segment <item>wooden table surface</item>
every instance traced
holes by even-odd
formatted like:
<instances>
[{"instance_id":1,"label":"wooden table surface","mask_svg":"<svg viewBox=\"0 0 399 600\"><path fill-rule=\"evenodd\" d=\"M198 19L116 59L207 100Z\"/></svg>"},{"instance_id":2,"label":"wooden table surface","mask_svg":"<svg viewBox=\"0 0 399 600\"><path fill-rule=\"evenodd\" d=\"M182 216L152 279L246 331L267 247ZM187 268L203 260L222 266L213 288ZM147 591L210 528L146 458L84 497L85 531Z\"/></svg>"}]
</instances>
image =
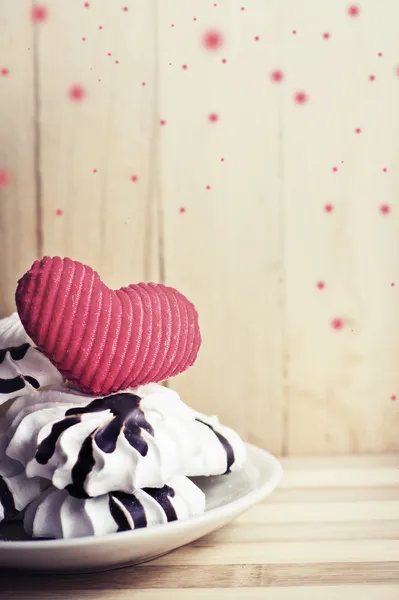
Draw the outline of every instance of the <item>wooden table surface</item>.
<instances>
[{"instance_id":1,"label":"wooden table surface","mask_svg":"<svg viewBox=\"0 0 399 600\"><path fill-rule=\"evenodd\" d=\"M0 573L0 597L6 599L54 600L69 598L80 600L188 600L192 599L333 600L399 600L399 456L391 456L351 457L283 460L285 476L278 490L266 501L250 510L225 528L159 559L143 565L109 572L85 575L42 576Z\"/></svg>"}]
</instances>

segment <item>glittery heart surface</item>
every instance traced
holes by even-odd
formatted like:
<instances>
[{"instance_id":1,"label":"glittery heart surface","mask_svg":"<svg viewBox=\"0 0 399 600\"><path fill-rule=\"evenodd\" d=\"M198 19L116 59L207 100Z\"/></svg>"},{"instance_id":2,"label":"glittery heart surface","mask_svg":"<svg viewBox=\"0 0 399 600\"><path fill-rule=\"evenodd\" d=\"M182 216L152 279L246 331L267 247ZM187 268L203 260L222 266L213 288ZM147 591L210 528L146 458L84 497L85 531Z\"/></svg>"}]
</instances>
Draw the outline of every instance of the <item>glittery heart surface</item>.
<instances>
[{"instance_id":1,"label":"glittery heart surface","mask_svg":"<svg viewBox=\"0 0 399 600\"><path fill-rule=\"evenodd\" d=\"M92 268L67 258L47 257L34 263L29 271L19 280L16 292L16 302L19 315L26 331L38 347L68 380L87 393L106 394L148 383L162 381L184 371L194 363L201 343L197 312L192 303L176 290L162 284L146 283L132 284L117 290L110 290Z\"/></svg>"}]
</instances>

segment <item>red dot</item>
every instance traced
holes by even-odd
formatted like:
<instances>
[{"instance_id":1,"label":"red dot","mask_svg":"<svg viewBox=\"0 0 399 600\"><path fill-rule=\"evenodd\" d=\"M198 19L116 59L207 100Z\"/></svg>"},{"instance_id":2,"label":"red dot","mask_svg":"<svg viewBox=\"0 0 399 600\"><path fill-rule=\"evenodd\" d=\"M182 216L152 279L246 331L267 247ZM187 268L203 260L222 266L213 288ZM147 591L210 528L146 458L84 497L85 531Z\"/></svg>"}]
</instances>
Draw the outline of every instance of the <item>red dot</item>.
<instances>
[{"instance_id":1,"label":"red dot","mask_svg":"<svg viewBox=\"0 0 399 600\"><path fill-rule=\"evenodd\" d=\"M332 167L332 171L335 172L339 171L338 170L338 168L339 167L336 166Z\"/></svg>"},{"instance_id":2,"label":"red dot","mask_svg":"<svg viewBox=\"0 0 399 600\"><path fill-rule=\"evenodd\" d=\"M69 89L68 94L71 100L76 102L80 102L84 99L86 94L84 89L83 86L79 85L72 85Z\"/></svg>"},{"instance_id":3,"label":"red dot","mask_svg":"<svg viewBox=\"0 0 399 600\"><path fill-rule=\"evenodd\" d=\"M46 7L42 5L34 5L31 10L31 15L34 22L43 22L47 19L48 15L48 11Z\"/></svg>"},{"instance_id":4,"label":"red dot","mask_svg":"<svg viewBox=\"0 0 399 600\"><path fill-rule=\"evenodd\" d=\"M224 64L228 63L227 62L227 59L224 58L220 61Z\"/></svg>"},{"instance_id":5,"label":"red dot","mask_svg":"<svg viewBox=\"0 0 399 600\"><path fill-rule=\"evenodd\" d=\"M326 32L324 33L323 34L323 39L327 40L330 39L331 35L330 33Z\"/></svg>"},{"instance_id":6,"label":"red dot","mask_svg":"<svg viewBox=\"0 0 399 600\"><path fill-rule=\"evenodd\" d=\"M56 211L56 215L58 216L62 216L63 214L63 210L61 209L57 209Z\"/></svg>"},{"instance_id":7,"label":"red dot","mask_svg":"<svg viewBox=\"0 0 399 600\"><path fill-rule=\"evenodd\" d=\"M296 30L292 30L292 34L295 35L296 35L297 31Z\"/></svg>"},{"instance_id":8,"label":"red dot","mask_svg":"<svg viewBox=\"0 0 399 600\"><path fill-rule=\"evenodd\" d=\"M259 41L260 37L259 36L255 36L254 39L255 41Z\"/></svg>"},{"instance_id":9,"label":"red dot","mask_svg":"<svg viewBox=\"0 0 399 600\"><path fill-rule=\"evenodd\" d=\"M1 168L0 169L0 187L5 187L9 182L9 177L8 173L5 169Z\"/></svg>"},{"instance_id":10,"label":"red dot","mask_svg":"<svg viewBox=\"0 0 399 600\"><path fill-rule=\"evenodd\" d=\"M386 204L382 204L379 208L379 211L383 214L389 214L391 212L391 208L390 205Z\"/></svg>"},{"instance_id":11,"label":"red dot","mask_svg":"<svg viewBox=\"0 0 399 600\"><path fill-rule=\"evenodd\" d=\"M390 399L393 401L395 401L397 397L395 396L397 395L392 394L394 395L391 395Z\"/></svg>"},{"instance_id":12,"label":"red dot","mask_svg":"<svg viewBox=\"0 0 399 600\"><path fill-rule=\"evenodd\" d=\"M183 64L182 67L183 70L187 70L188 66L185 64Z\"/></svg>"},{"instance_id":13,"label":"red dot","mask_svg":"<svg viewBox=\"0 0 399 600\"><path fill-rule=\"evenodd\" d=\"M128 11L128 7L126 6L124 6L123 9L124 12L127 12Z\"/></svg>"},{"instance_id":14,"label":"red dot","mask_svg":"<svg viewBox=\"0 0 399 600\"><path fill-rule=\"evenodd\" d=\"M101 79L98 79L98 82L101 82Z\"/></svg>"},{"instance_id":15,"label":"red dot","mask_svg":"<svg viewBox=\"0 0 399 600\"><path fill-rule=\"evenodd\" d=\"M171 24L171 27L174 27L174 24Z\"/></svg>"},{"instance_id":16,"label":"red dot","mask_svg":"<svg viewBox=\"0 0 399 600\"><path fill-rule=\"evenodd\" d=\"M2 68L0 71L0 72L2 76L6 76L10 73L9 72L8 68Z\"/></svg>"},{"instance_id":17,"label":"red dot","mask_svg":"<svg viewBox=\"0 0 399 600\"><path fill-rule=\"evenodd\" d=\"M284 79L284 75L282 71L280 70L276 70L272 72L270 76L273 82L280 82Z\"/></svg>"},{"instance_id":18,"label":"red dot","mask_svg":"<svg viewBox=\"0 0 399 600\"><path fill-rule=\"evenodd\" d=\"M95 167L92 171L93 173L97 173L97 169Z\"/></svg>"},{"instance_id":19,"label":"red dot","mask_svg":"<svg viewBox=\"0 0 399 600\"><path fill-rule=\"evenodd\" d=\"M355 132L356 134L360 134L362 133L362 129L360 128L355 128Z\"/></svg>"},{"instance_id":20,"label":"red dot","mask_svg":"<svg viewBox=\"0 0 399 600\"><path fill-rule=\"evenodd\" d=\"M217 122L219 120L219 116L215 113L212 113L208 115L208 120L213 123Z\"/></svg>"},{"instance_id":21,"label":"red dot","mask_svg":"<svg viewBox=\"0 0 399 600\"><path fill-rule=\"evenodd\" d=\"M386 167L382 169L384 171L382 172L387 172L387 168Z\"/></svg>"},{"instance_id":22,"label":"red dot","mask_svg":"<svg viewBox=\"0 0 399 600\"><path fill-rule=\"evenodd\" d=\"M119 64L119 60L115 60L115 64Z\"/></svg>"},{"instance_id":23,"label":"red dot","mask_svg":"<svg viewBox=\"0 0 399 600\"><path fill-rule=\"evenodd\" d=\"M85 2L84 5L85 8L89 8L90 5L89 2Z\"/></svg>"},{"instance_id":24,"label":"red dot","mask_svg":"<svg viewBox=\"0 0 399 600\"><path fill-rule=\"evenodd\" d=\"M141 84L143 87L146 86L146 82L142 82L142 84Z\"/></svg>"},{"instance_id":25,"label":"red dot","mask_svg":"<svg viewBox=\"0 0 399 600\"><path fill-rule=\"evenodd\" d=\"M321 290L325 289L325 282L321 281L318 281L317 284L316 283L318 289Z\"/></svg>"},{"instance_id":26,"label":"red dot","mask_svg":"<svg viewBox=\"0 0 399 600\"><path fill-rule=\"evenodd\" d=\"M111 52L108 52L107 55L110 56L112 55Z\"/></svg>"},{"instance_id":27,"label":"red dot","mask_svg":"<svg viewBox=\"0 0 399 600\"><path fill-rule=\"evenodd\" d=\"M197 18L195 17L194 16L193 21L197 21Z\"/></svg>"},{"instance_id":28,"label":"red dot","mask_svg":"<svg viewBox=\"0 0 399 600\"><path fill-rule=\"evenodd\" d=\"M223 162L226 160L223 158L221 158L220 161Z\"/></svg>"},{"instance_id":29,"label":"red dot","mask_svg":"<svg viewBox=\"0 0 399 600\"><path fill-rule=\"evenodd\" d=\"M334 318L331 322L331 327L336 330L338 330L342 329L344 324L342 319L340 318Z\"/></svg>"},{"instance_id":30,"label":"red dot","mask_svg":"<svg viewBox=\"0 0 399 600\"><path fill-rule=\"evenodd\" d=\"M294 101L298 104L303 104L307 102L308 98L307 94L305 92L301 91L297 92L296 92L294 96Z\"/></svg>"},{"instance_id":31,"label":"red dot","mask_svg":"<svg viewBox=\"0 0 399 600\"><path fill-rule=\"evenodd\" d=\"M211 186L209 185L207 185L206 188L206 190L211 190Z\"/></svg>"},{"instance_id":32,"label":"red dot","mask_svg":"<svg viewBox=\"0 0 399 600\"><path fill-rule=\"evenodd\" d=\"M82 41L86 41L86 38L84 37L83 36Z\"/></svg>"},{"instance_id":33,"label":"red dot","mask_svg":"<svg viewBox=\"0 0 399 600\"><path fill-rule=\"evenodd\" d=\"M103 30L103 26L99 26L98 28L99 30Z\"/></svg>"},{"instance_id":34,"label":"red dot","mask_svg":"<svg viewBox=\"0 0 399 600\"><path fill-rule=\"evenodd\" d=\"M206 49L211 51L218 50L223 44L223 36L219 31L215 30L208 30L203 34L202 39L203 44Z\"/></svg>"},{"instance_id":35,"label":"red dot","mask_svg":"<svg viewBox=\"0 0 399 600\"><path fill-rule=\"evenodd\" d=\"M245 11L245 7L241 7L240 11L241 9L241 11Z\"/></svg>"},{"instance_id":36,"label":"red dot","mask_svg":"<svg viewBox=\"0 0 399 600\"><path fill-rule=\"evenodd\" d=\"M369 75L369 80L371 81L375 81L376 77L375 79L375 75Z\"/></svg>"},{"instance_id":37,"label":"red dot","mask_svg":"<svg viewBox=\"0 0 399 600\"><path fill-rule=\"evenodd\" d=\"M325 212L329 213L333 212L334 208L334 206L333 205L329 203L330 204L326 204L324 207Z\"/></svg>"},{"instance_id":38,"label":"red dot","mask_svg":"<svg viewBox=\"0 0 399 600\"><path fill-rule=\"evenodd\" d=\"M395 283L393 282L391 282L391 287L394 287L395 285Z\"/></svg>"},{"instance_id":39,"label":"red dot","mask_svg":"<svg viewBox=\"0 0 399 600\"><path fill-rule=\"evenodd\" d=\"M180 207L179 212L183 214L184 213L186 212L186 208L184 207Z\"/></svg>"},{"instance_id":40,"label":"red dot","mask_svg":"<svg viewBox=\"0 0 399 600\"><path fill-rule=\"evenodd\" d=\"M380 57L384 56L383 55L382 52L378 52L377 56Z\"/></svg>"},{"instance_id":41,"label":"red dot","mask_svg":"<svg viewBox=\"0 0 399 600\"><path fill-rule=\"evenodd\" d=\"M136 183L139 179L138 175L132 175L130 179L131 179L132 182Z\"/></svg>"},{"instance_id":42,"label":"red dot","mask_svg":"<svg viewBox=\"0 0 399 600\"><path fill-rule=\"evenodd\" d=\"M167 122L165 121L167 120L162 120L164 119L160 120L160 124L161 126L165 126Z\"/></svg>"},{"instance_id":43,"label":"red dot","mask_svg":"<svg viewBox=\"0 0 399 600\"><path fill-rule=\"evenodd\" d=\"M399 75L399 66L397 67L396 68L396 73L398 77Z\"/></svg>"},{"instance_id":44,"label":"red dot","mask_svg":"<svg viewBox=\"0 0 399 600\"><path fill-rule=\"evenodd\" d=\"M347 10L349 16L354 17L358 16L360 12L360 7L357 5L350 5Z\"/></svg>"}]
</instances>

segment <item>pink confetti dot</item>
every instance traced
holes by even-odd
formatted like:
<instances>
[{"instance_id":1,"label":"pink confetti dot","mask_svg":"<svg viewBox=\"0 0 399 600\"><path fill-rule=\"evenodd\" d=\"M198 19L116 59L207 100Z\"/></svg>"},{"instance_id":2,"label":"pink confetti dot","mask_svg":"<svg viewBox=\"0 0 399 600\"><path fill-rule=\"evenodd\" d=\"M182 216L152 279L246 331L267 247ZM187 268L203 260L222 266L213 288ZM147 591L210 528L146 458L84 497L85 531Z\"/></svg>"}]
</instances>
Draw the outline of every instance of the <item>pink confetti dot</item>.
<instances>
[{"instance_id":1,"label":"pink confetti dot","mask_svg":"<svg viewBox=\"0 0 399 600\"><path fill-rule=\"evenodd\" d=\"M227 59L225 58L224 58L220 61L224 64L226 64L227 63Z\"/></svg>"},{"instance_id":2,"label":"pink confetti dot","mask_svg":"<svg viewBox=\"0 0 399 600\"><path fill-rule=\"evenodd\" d=\"M240 10L243 11L245 11L245 7L242 6Z\"/></svg>"},{"instance_id":3,"label":"pink confetti dot","mask_svg":"<svg viewBox=\"0 0 399 600\"><path fill-rule=\"evenodd\" d=\"M387 172L387 168L386 167L382 169L383 172Z\"/></svg>"},{"instance_id":4,"label":"pink confetti dot","mask_svg":"<svg viewBox=\"0 0 399 600\"><path fill-rule=\"evenodd\" d=\"M142 82L142 84L141 84L143 87L146 86L146 82Z\"/></svg>"},{"instance_id":5,"label":"pink confetti dot","mask_svg":"<svg viewBox=\"0 0 399 600\"><path fill-rule=\"evenodd\" d=\"M160 124L161 126L165 126L167 122L165 121L167 120L162 120L164 119L160 120Z\"/></svg>"},{"instance_id":6,"label":"pink confetti dot","mask_svg":"<svg viewBox=\"0 0 399 600\"><path fill-rule=\"evenodd\" d=\"M254 39L255 41L259 41L260 39L260 37L259 36L255 36Z\"/></svg>"},{"instance_id":7,"label":"pink confetti dot","mask_svg":"<svg viewBox=\"0 0 399 600\"><path fill-rule=\"evenodd\" d=\"M209 185L207 185L206 188L206 190L211 190L211 186Z\"/></svg>"},{"instance_id":8,"label":"pink confetti dot","mask_svg":"<svg viewBox=\"0 0 399 600\"><path fill-rule=\"evenodd\" d=\"M398 77L399 75L399 66L397 67L396 68L396 73Z\"/></svg>"},{"instance_id":9,"label":"pink confetti dot","mask_svg":"<svg viewBox=\"0 0 399 600\"><path fill-rule=\"evenodd\" d=\"M101 82L101 79L98 79L98 82Z\"/></svg>"},{"instance_id":10,"label":"pink confetti dot","mask_svg":"<svg viewBox=\"0 0 399 600\"><path fill-rule=\"evenodd\" d=\"M207 50L215 51L222 47L224 41L221 32L216 30L209 30L204 33L202 37L202 41L204 46Z\"/></svg>"},{"instance_id":11,"label":"pink confetti dot","mask_svg":"<svg viewBox=\"0 0 399 600\"><path fill-rule=\"evenodd\" d=\"M85 89L80 85L72 85L69 89L68 94L71 100L76 102L80 102L83 101L86 95Z\"/></svg>"},{"instance_id":12,"label":"pink confetti dot","mask_svg":"<svg viewBox=\"0 0 399 600\"><path fill-rule=\"evenodd\" d=\"M394 287L395 285L395 283L393 282L391 282L391 287Z\"/></svg>"},{"instance_id":13,"label":"pink confetti dot","mask_svg":"<svg viewBox=\"0 0 399 600\"><path fill-rule=\"evenodd\" d=\"M174 24L171 24L171 27L174 27Z\"/></svg>"},{"instance_id":14,"label":"pink confetti dot","mask_svg":"<svg viewBox=\"0 0 399 600\"><path fill-rule=\"evenodd\" d=\"M84 37L83 36L82 41L86 41L86 38Z\"/></svg>"},{"instance_id":15,"label":"pink confetti dot","mask_svg":"<svg viewBox=\"0 0 399 600\"><path fill-rule=\"evenodd\" d=\"M369 75L369 80L371 81L375 81L376 78L375 75L371 75L373 74Z\"/></svg>"},{"instance_id":16,"label":"pink confetti dot","mask_svg":"<svg viewBox=\"0 0 399 600\"><path fill-rule=\"evenodd\" d=\"M302 104L306 103L308 99L308 95L304 92L302 91L298 91L300 92L296 92L294 96L294 101L298 104Z\"/></svg>"},{"instance_id":17,"label":"pink confetti dot","mask_svg":"<svg viewBox=\"0 0 399 600\"><path fill-rule=\"evenodd\" d=\"M195 17L194 16L193 21L197 21L197 18Z\"/></svg>"},{"instance_id":18,"label":"pink confetti dot","mask_svg":"<svg viewBox=\"0 0 399 600\"><path fill-rule=\"evenodd\" d=\"M103 26L99 26L98 28L99 30L103 30Z\"/></svg>"},{"instance_id":19,"label":"pink confetti dot","mask_svg":"<svg viewBox=\"0 0 399 600\"><path fill-rule=\"evenodd\" d=\"M97 173L97 169L95 167L92 171L94 174Z\"/></svg>"},{"instance_id":20,"label":"pink confetti dot","mask_svg":"<svg viewBox=\"0 0 399 600\"><path fill-rule=\"evenodd\" d=\"M219 119L219 118L218 114L214 113L212 113L208 115L208 120L213 123L217 122Z\"/></svg>"},{"instance_id":21,"label":"pink confetti dot","mask_svg":"<svg viewBox=\"0 0 399 600\"><path fill-rule=\"evenodd\" d=\"M115 64L119 64L119 60L115 60Z\"/></svg>"},{"instance_id":22,"label":"pink confetti dot","mask_svg":"<svg viewBox=\"0 0 399 600\"><path fill-rule=\"evenodd\" d=\"M339 167L336 166L332 167L332 171L335 172L339 171L338 170L338 168Z\"/></svg>"},{"instance_id":23,"label":"pink confetti dot","mask_svg":"<svg viewBox=\"0 0 399 600\"><path fill-rule=\"evenodd\" d=\"M384 56L383 55L382 52L378 52L377 56L380 57Z\"/></svg>"},{"instance_id":24,"label":"pink confetti dot","mask_svg":"<svg viewBox=\"0 0 399 600\"><path fill-rule=\"evenodd\" d=\"M123 9L124 12L127 12L128 11L128 7L126 6L124 6Z\"/></svg>"},{"instance_id":25,"label":"pink confetti dot","mask_svg":"<svg viewBox=\"0 0 399 600\"><path fill-rule=\"evenodd\" d=\"M37 23L42 22L46 20L48 16L48 12L47 8L43 5L34 5L31 10L31 14L33 21Z\"/></svg>"},{"instance_id":26,"label":"pink confetti dot","mask_svg":"<svg viewBox=\"0 0 399 600\"><path fill-rule=\"evenodd\" d=\"M329 213L333 212L334 208L334 206L333 205L329 203L324 206L324 211L328 213Z\"/></svg>"},{"instance_id":27,"label":"pink confetti dot","mask_svg":"<svg viewBox=\"0 0 399 600\"><path fill-rule=\"evenodd\" d=\"M89 2L85 2L84 5L85 8L89 8L90 5Z\"/></svg>"},{"instance_id":28,"label":"pink confetti dot","mask_svg":"<svg viewBox=\"0 0 399 600\"><path fill-rule=\"evenodd\" d=\"M360 134L362 133L362 129L360 128L355 128L355 132L356 134Z\"/></svg>"},{"instance_id":29,"label":"pink confetti dot","mask_svg":"<svg viewBox=\"0 0 399 600\"><path fill-rule=\"evenodd\" d=\"M2 68L0 71L1 75L4 76L8 76L9 72L8 68Z\"/></svg>"},{"instance_id":30,"label":"pink confetti dot","mask_svg":"<svg viewBox=\"0 0 399 600\"><path fill-rule=\"evenodd\" d=\"M334 318L331 322L331 327L336 330L340 330L342 329L344 324L342 319L340 318Z\"/></svg>"},{"instance_id":31,"label":"pink confetti dot","mask_svg":"<svg viewBox=\"0 0 399 600\"><path fill-rule=\"evenodd\" d=\"M132 175L130 179L132 182L136 183L139 179L138 175Z\"/></svg>"},{"instance_id":32,"label":"pink confetti dot","mask_svg":"<svg viewBox=\"0 0 399 600\"><path fill-rule=\"evenodd\" d=\"M188 66L185 64L183 64L182 67L183 70L187 70Z\"/></svg>"},{"instance_id":33,"label":"pink confetti dot","mask_svg":"<svg viewBox=\"0 0 399 600\"><path fill-rule=\"evenodd\" d=\"M350 5L347 10L348 15L352 17L356 17L359 15L360 11L360 7L357 5Z\"/></svg>"},{"instance_id":34,"label":"pink confetti dot","mask_svg":"<svg viewBox=\"0 0 399 600\"><path fill-rule=\"evenodd\" d=\"M297 31L296 30L292 30L292 34L295 35L296 35Z\"/></svg>"},{"instance_id":35,"label":"pink confetti dot","mask_svg":"<svg viewBox=\"0 0 399 600\"><path fill-rule=\"evenodd\" d=\"M383 214L385 215L390 213L391 211L391 207L387 204L383 204L379 207L379 211Z\"/></svg>"},{"instance_id":36,"label":"pink confetti dot","mask_svg":"<svg viewBox=\"0 0 399 600\"><path fill-rule=\"evenodd\" d=\"M272 81L275 82L279 82L283 81L284 77L284 75L282 71L280 70L276 70L272 72L270 76Z\"/></svg>"},{"instance_id":37,"label":"pink confetti dot","mask_svg":"<svg viewBox=\"0 0 399 600\"><path fill-rule=\"evenodd\" d=\"M1 168L0 169L0 187L5 187L9 182L9 177L8 173L5 169Z\"/></svg>"},{"instance_id":38,"label":"pink confetti dot","mask_svg":"<svg viewBox=\"0 0 399 600\"><path fill-rule=\"evenodd\" d=\"M57 209L56 211L56 215L58 216L62 216L63 214L63 210L61 209Z\"/></svg>"},{"instance_id":39,"label":"pink confetti dot","mask_svg":"<svg viewBox=\"0 0 399 600\"><path fill-rule=\"evenodd\" d=\"M325 289L326 285L325 282L321 281L318 281L317 284L316 283L318 289L321 290Z\"/></svg>"},{"instance_id":40,"label":"pink confetti dot","mask_svg":"<svg viewBox=\"0 0 399 600\"><path fill-rule=\"evenodd\" d=\"M213 7L217 7L217 3L215 3L214 2Z\"/></svg>"},{"instance_id":41,"label":"pink confetti dot","mask_svg":"<svg viewBox=\"0 0 399 600\"><path fill-rule=\"evenodd\" d=\"M220 161L223 162L226 160L223 158L221 158Z\"/></svg>"},{"instance_id":42,"label":"pink confetti dot","mask_svg":"<svg viewBox=\"0 0 399 600\"><path fill-rule=\"evenodd\" d=\"M397 397L396 396L394 393L393 395L391 395L390 399L393 401L395 401Z\"/></svg>"},{"instance_id":43,"label":"pink confetti dot","mask_svg":"<svg viewBox=\"0 0 399 600\"><path fill-rule=\"evenodd\" d=\"M323 39L328 40L330 39L331 35L330 33L326 32L324 33L323 34Z\"/></svg>"},{"instance_id":44,"label":"pink confetti dot","mask_svg":"<svg viewBox=\"0 0 399 600\"><path fill-rule=\"evenodd\" d=\"M179 211L182 215L183 214L186 212L186 208L184 207L180 207Z\"/></svg>"},{"instance_id":45,"label":"pink confetti dot","mask_svg":"<svg viewBox=\"0 0 399 600\"><path fill-rule=\"evenodd\" d=\"M110 56L112 55L111 52L108 52L107 55Z\"/></svg>"}]
</instances>

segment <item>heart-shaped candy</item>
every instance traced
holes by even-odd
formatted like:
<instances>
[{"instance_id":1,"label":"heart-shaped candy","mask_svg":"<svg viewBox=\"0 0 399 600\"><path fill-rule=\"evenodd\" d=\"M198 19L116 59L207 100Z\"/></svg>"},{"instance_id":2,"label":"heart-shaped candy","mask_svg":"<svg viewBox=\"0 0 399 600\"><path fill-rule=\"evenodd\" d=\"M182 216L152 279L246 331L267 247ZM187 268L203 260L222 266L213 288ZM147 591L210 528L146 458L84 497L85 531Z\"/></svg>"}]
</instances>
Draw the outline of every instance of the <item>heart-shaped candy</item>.
<instances>
[{"instance_id":1,"label":"heart-shaped candy","mask_svg":"<svg viewBox=\"0 0 399 600\"><path fill-rule=\"evenodd\" d=\"M133 284L118 290L110 290L92 268L67 258L46 257L34 263L29 271L19 280L16 292L16 301L18 312L25 330L38 347L68 380L87 393L104 395L131 387L164 380L184 371L194 363L201 343L197 311L191 302L176 290L163 284L145 283Z\"/></svg>"}]
</instances>

